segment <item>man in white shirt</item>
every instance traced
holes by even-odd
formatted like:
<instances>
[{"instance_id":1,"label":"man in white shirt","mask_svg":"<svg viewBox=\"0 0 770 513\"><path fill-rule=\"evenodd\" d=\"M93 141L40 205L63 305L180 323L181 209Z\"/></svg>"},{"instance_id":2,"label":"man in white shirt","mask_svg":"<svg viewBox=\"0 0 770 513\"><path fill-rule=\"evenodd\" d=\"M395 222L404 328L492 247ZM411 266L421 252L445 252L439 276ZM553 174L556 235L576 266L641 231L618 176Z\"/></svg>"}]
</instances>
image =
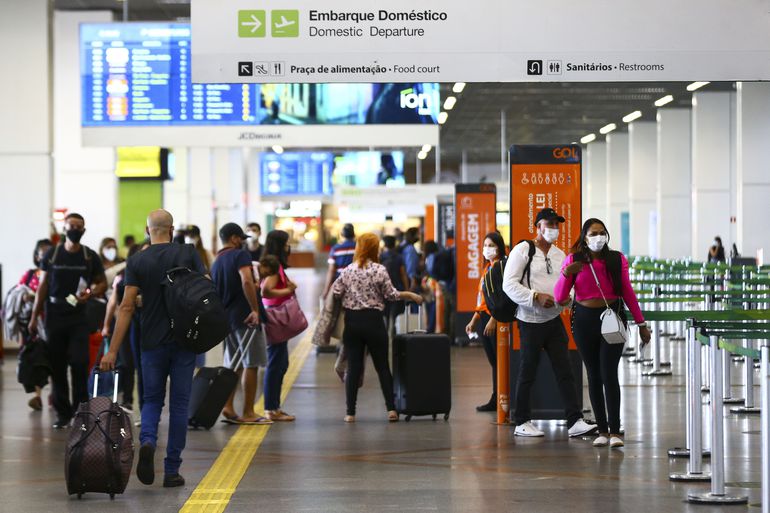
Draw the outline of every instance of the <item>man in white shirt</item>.
<instances>
[{"instance_id":1,"label":"man in white shirt","mask_svg":"<svg viewBox=\"0 0 770 513\"><path fill-rule=\"evenodd\" d=\"M588 424L583 420L568 354L568 337L560 316L563 307L555 303L553 293L566 254L552 243L558 239L559 225L566 220L550 208L544 208L536 216L537 238L533 241L523 241L513 248L506 263L503 280L503 291L518 305L517 316L521 343L520 365L516 389L514 419L516 424L515 435L529 437L542 437L545 433L531 423L531 390L535 380L541 352L547 352L564 403L570 438L594 432L596 426ZM526 272L532 243L535 249L528 272Z\"/></svg>"}]
</instances>

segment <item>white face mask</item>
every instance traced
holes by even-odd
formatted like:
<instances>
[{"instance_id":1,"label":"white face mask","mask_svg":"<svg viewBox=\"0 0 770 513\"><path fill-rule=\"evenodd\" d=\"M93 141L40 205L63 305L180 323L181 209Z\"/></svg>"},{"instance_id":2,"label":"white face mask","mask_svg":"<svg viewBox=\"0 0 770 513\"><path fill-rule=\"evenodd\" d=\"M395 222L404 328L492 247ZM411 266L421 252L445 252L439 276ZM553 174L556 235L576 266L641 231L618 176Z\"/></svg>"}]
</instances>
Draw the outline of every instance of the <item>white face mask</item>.
<instances>
[{"instance_id":1,"label":"white face mask","mask_svg":"<svg viewBox=\"0 0 770 513\"><path fill-rule=\"evenodd\" d=\"M185 237L185 244L194 244L196 243L196 239L192 237L186 236Z\"/></svg>"},{"instance_id":2,"label":"white face mask","mask_svg":"<svg viewBox=\"0 0 770 513\"><path fill-rule=\"evenodd\" d=\"M110 262L114 261L117 255L117 249L115 248L105 248L102 253L105 259Z\"/></svg>"},{"instance_id":3,"label":"white face mask","mask_svg":"<svg viewBox=\"0 0 770 513\"><path fill-rule=\"evenodd\" d=\"M552 243L556 241L559 235L559 229L545 227L543 230L543 237L548 243Z\"/></svg>"},{"instance_id":4,"label":"white face mask","mask_svg":"<svg viewBox=\"0 0 770 513\"><path fill-rule=\"evenodd\" d=\"M497 248L491 247L483 247L483 255L486 260L490 261L494 260L497 256Z\"/></svg>"},{"instance_id":5,"label":"white face mask","mask_svg":"<svg viewBox=\"0 0 770 513\"><path fill-rule=\"evenodd\" d=\"M606 235L596 235L594 236L588 236L586 240L588 246L590 250L594 252L598 252L602 250L606 244L608 239Z\"/></svg>"}]
</instances>

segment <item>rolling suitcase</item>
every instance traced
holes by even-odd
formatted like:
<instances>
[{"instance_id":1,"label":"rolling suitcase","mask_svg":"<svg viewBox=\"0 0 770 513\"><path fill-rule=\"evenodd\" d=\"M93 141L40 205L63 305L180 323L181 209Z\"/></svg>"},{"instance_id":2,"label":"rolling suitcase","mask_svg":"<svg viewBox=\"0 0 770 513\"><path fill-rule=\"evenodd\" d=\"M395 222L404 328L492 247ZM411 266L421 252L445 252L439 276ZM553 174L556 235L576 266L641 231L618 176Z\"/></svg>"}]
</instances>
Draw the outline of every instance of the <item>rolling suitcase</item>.
<instances>
[{"instance_id":1,"label":"rolling suitcase","mask_svg":"<svg viewBox=\"0 0 770 513\"><path fill-rule=\"evenodd\" d=\"M417 331L397 335L394 339L393 354L394 387L396 408L399 413L404 415L407 422L414 416L432 415L434 421L439 414L444 414L444 420L448 420L451 407L451 395L450 338L445 334L428 334L421 329L421 312L419 312L420 320ZM409 323L409 305L407 305L407 328Z\"/></svg>"},{"instance_id":2,"label":"rolling suitcase","mask_svg":"<svg viewBox=\"0 0 770 513\"><path fill-rule=\"evenodd\" d=\"M240 365L251 341L251 336L246 348L241 348L241 340L237 352L233 357L233 361L240 351L240 357L232 369L225 367L204 367L199 369L193 380L190 398L188 423L189 427L210 429L216 422L228 399L237 386L238 378L236 371Z\"/></svg>"},{"instance_id":3,"label":"rolling suitcase","mask_svg":"<svg viewBox=\"0 0 770 513\"><path fill-rule=\"evenodd\" d=\"M133 462L134 450L131 417L117 404L118 384L118 372L114 377L114 389L112 398L97 396L99 373L94 376L93 397L79 406L73 422L66 449L65 460L65 476L68 494L77 494L79 500L86 492L107 493L113 500L115 495L123 493L128 483Z\"/></svg>"}]
</instances>

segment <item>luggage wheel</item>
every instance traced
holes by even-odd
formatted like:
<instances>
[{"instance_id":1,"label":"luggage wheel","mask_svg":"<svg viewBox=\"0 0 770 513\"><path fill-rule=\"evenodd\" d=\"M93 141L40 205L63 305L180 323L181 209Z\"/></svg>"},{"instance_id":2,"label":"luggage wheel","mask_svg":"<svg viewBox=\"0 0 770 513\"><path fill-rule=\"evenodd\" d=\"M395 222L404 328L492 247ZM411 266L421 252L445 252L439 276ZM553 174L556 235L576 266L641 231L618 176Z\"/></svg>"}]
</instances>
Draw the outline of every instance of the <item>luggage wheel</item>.
<instances>
[{"instance_id":1,"label":"luggage wheel","mask_svg":"<svg viewBox=\"0 0 770 513\"><path fill-rule=\"evenodd\" d=\"M82 493L78 493L77 496L78 500L82 500L82 499L83 494Z\"/></svg>"},{"instance_id":2,"label":"luggage wheel","mask_svg":"<svg viewBox=\"0 0 770 513\"><path fill-rule=\"evenodd\" d=\"M110 500L114 500L115 498L115 494L113 493L108 494L110 495Z\"/></svg>"},{"instance_id":3,"label":"luggage wheel","mask_svg":"<svg viewBox=\"0 0 770 513\"><path fill-rule=\"evenodd\" d=\"M405 418L405 422L410 422L412 417L411 415L407 415Z\"/></svg>"}]
</instances>

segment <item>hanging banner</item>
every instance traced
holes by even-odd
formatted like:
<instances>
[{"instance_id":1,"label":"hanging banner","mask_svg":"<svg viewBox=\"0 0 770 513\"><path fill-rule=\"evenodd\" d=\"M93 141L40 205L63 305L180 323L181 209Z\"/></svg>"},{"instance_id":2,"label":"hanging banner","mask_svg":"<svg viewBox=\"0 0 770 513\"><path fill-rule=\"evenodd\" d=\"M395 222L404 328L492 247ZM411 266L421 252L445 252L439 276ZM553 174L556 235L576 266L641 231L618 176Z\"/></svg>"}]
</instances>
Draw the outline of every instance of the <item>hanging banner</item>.
<instances>
[{"instance_id":1,"label":"hanging banner","mask_svg":"<svg viewBox=\"0 0 770 513\"><path fill-rule=\"evenodd\" d=\"M350 0L263 0L257 3L250 0L196 0L191 3L192 41L192 81L210 83L446 82L459 81L498 82L542 81L725 81L770 79L770 11L765 0L710 1L694 0L628 2L548 0L476 0L472 4L442 0L407 1ZM425 99L416 93L403 101L418 104Z\"/></svg>"},{"instance_id":2,"label":"hanging banner","mask_svg":"<svg viewBox=\"0 0 770 513\"><path fill-rule=\"evenodd\" d=\"M455 243L455 211L454 198L451 196L446 196L442 195L437 197L436 202L437 233L438 237L437 241L441 247L453 247Z\"/></svg>"},{"instance_id":3,"label":"hanging banner","mask_svg":"<svg viewBox=\"0 0 770 513\"><path fill-rule=\"evenodd\" d=\"M423 240L432 240L437 241L436 224L436 220L435 205L431 204L425 206L424 227L424 235Z\"/></svg>"},{"instance_id":4,"label":"hanging banner","mask_svg":"<svg viewBox=\"0 0 770 513\"><path fill-rule=\"evenodd\" d=\"M496 230L496 188L494 184L482 183L478 184L455 184L455 227L457 302L457 313L464 318L473 313L477 303L478 286L484 272L484 261L482 253L484 238L487 233ZM455 326L464 327L465 325L458 322ZM458 333L464 330L457 328Z\"/></svg>"}]
</instances>

